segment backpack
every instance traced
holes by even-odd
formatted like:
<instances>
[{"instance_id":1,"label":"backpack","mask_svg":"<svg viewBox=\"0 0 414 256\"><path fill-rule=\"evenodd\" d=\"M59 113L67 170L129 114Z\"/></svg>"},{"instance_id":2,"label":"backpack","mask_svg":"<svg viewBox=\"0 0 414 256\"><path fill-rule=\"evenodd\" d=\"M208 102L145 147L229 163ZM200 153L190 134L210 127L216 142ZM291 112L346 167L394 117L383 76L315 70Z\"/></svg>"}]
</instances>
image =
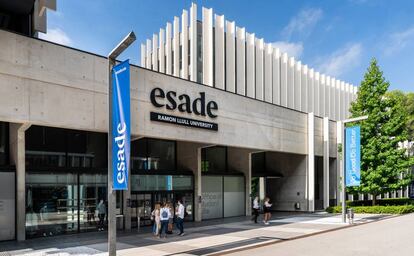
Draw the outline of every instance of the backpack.
<instances>
[{"instance_id":1,"label":"backpack","mask_svg":"<svg viewBox=\"0 0 414 256\"><path fill-rule=\"evenodd\" d=\"M166 209L164 209L161 214L162 218L164 219L168 219L168 213Z\"/></svg>"}]
</instances>

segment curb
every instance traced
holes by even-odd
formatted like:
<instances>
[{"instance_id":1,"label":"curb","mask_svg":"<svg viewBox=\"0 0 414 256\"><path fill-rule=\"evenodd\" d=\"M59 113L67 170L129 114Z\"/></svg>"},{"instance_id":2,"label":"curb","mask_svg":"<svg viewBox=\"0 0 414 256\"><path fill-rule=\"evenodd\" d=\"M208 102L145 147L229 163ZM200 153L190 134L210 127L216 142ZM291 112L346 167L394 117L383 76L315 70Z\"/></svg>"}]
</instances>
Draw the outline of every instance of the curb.
<instances>
[{"instance_id":1,"label":"curb","mask_svg":"<svg viewBox=\"0 0 414 256\"><path fill-rule=\"evenodd\" d=\"M363 225L374 223L385 220L398 217L405 215L405 214L401 215L392 215L386 216L382 218L368 222L356 224L349 225L321 231L309 234L306 234L294 237L281 240L272 241L260 243L252 245L247 245L245 246L212 253L206 255L210 256L214 256L225 255L237 252L254 249L271 245L284 242L291 241L299 239L313 236L331 232L349 228L351 228Z\"/></svg>"}]
</instances>

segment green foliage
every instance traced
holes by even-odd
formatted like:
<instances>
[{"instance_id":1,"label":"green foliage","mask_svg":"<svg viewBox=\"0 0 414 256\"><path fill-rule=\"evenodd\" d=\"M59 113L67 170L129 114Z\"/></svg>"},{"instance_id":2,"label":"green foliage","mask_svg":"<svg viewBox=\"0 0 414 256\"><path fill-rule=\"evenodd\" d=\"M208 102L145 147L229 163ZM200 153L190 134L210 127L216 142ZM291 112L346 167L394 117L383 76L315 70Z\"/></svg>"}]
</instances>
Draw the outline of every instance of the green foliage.
<instances>
[{"instance_id":1,"label":"green foliage","mask_svg":"<svg viewBox=\"0 0 414 256\"><path fill-rule=\"evenodd\" d=\"M398 206L361 206L351 207L354 211L354 213L373 214L405 214L414 212L414 205L400 205ZM329 213L341 213L342 211L342 207L340 206L336 206L332 207L329 207L325 210Z\"/></svg>"},{"instance_id":2,"label":"green foliage","mask_svg":"<svg viewBox=\"0 0 414 256\"><path fill-rule=\"evenodd\" d=\"M385 96L390 85L385 79L375 59L373 59L365 75L358 92L358 96L356 101L352 103L350 111L353 117L368 115L368 119L361 122L361 186L347 189L351 193L356 192L372 194L376 199L376 195L396 190L411 183L411 175L406 174L402 179L400 177L402 173L407 173L407 168L414 164L413 157L409 158L405 153L405 149L398 148L398 143L407 140L408 136L406 127L407 113L403 105L403 100L399 97L393 97Z\"/></svg>"},{"instance_id":3,"label":"green foliage","mask_svg":"<svg viewBox=\"0 0 414 256\"><path fill-rule=\"evenodd\" d=\"M405 109L407 113L407 119L406 126L408 134L408 139L410 140L414 140L414 93L410 92L411 93L405 93L399 90L394 90L387 93L387 97L393 97L398 99L401 100L402 104Z\"/></svg>"},{"instance_id":4,"label":"green foliage","mask_svg":"<svg viewBox=\"0 0 414 256\"><path fill-rule=\"evenodd\" d=\"M414 205L414 199L406 198L391 198L387 199L380 199L376 201L377 205L384 206L388 206L407 205ZM372 204L372 200L359 200L355 201L346 201L347 207L362 206L371 206Z\"/></svg>"}]
</instances>

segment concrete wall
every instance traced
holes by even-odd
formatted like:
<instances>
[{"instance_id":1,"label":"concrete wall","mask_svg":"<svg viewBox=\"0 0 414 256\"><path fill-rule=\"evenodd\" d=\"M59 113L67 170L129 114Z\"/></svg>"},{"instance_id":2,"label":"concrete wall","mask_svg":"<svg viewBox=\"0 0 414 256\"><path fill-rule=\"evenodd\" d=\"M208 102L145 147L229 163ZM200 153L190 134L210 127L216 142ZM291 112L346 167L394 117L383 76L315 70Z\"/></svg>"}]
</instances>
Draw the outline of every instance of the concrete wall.
<instances>
[{"instance_id":1,"label":"concrete wall","mask_svg":"<svg viewBox=\"0 0 414 256\"><path fill-rule=\"evenodd\" d=\"M276 171L284 176L281 178L275 178L267 179L266 186L266 192L270 199L273 203L272 210L285 211L295 211L294 205L296 202L300 202L300 211L307 211L308 208L306 195L307 183L307 157L303 155L288 154L273 152L266 155L266 166L272 171Z\"/></svg>"},{"instance_id":2,"label":"concrete wall","mask_svg":"<svg viewBox=\"0 0 414 256\"><path fill-rule=\"evenodd\" d=\"M307 114L213 88L163 74L131 66L131 109L132 135L153 137L254 149L302 154L307 154ZM98 56L35 39L29 38L0 30L0 93L0 120L5 121L101 132L106 132L108 127L107 110L107 59ZM217 118L213 119L153 107L149 100L150 91L157 86L167 91L174 90L178 94L187 93L193 100L202 92L206 92L206 99L217 101L219 108ZM218 123L220 131L214 132L149 121L149 111L154 111ZM315 132L315 153L322 154L322 141L319 137L321 132ZM315 126L318 127L320 118L315 118ZM330 142L335 143L334 137Z\"/></svg>"}]
</instances>

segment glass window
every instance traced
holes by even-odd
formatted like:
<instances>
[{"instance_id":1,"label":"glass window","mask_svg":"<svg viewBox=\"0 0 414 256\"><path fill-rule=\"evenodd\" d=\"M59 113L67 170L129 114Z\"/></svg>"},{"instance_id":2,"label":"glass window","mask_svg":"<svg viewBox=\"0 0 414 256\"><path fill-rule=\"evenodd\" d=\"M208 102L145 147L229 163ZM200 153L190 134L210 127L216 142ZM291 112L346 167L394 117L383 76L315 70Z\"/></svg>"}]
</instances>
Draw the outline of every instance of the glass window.
<instances>
[{"instance_id":1,"label":"glass window","mask_svg":"<svg viewBox=\"0 0 414 256\"><path fill-rule=\"evenodd\" d=\"M79 197L80 206L79 210L80 228L81 231L98 230L99 220L98 212L99 214L98 206L102 199L105 204L107 201L107 175L103 174L81 174L79 177L79 186L80 192L79 190L80 199Z\"/></svg>"},{"instance_id":2,"label":"glass window","mask_svg":"<svg viewBox=\"0 0 414 256\"><path fill-rule=\"evenodd\" d=\"M175 142L171 141L158 140L152 139L148 139L148 169L151 170L175 170Z\"/></svg>"},{"instance_id":3,"label":"glass window","mask_svg":"<svg viewBox=\"0 0 414 256\"><path fill-rule=\"evenodd\" d=\"M221 218L223 217L223 176L203 176L202 179L202 219L206 219Z\"/></svg>"},{"instance_id":4,"label":"glass window","mask_svg":"<svg viewBox=\"0 0 414 256\"><path fill-rule=\"evenodd\" d=\"M202 163L201 167L203 172L223 172L227 171L227 148L225 147L216 146L216 147L203 148L202 151Z\"/></svg>"},{"instance_id":5,"label":"glass window","mask_svg":"<svg viewBox=\"0 0 414 256\"><path fill-rule=\"evenodd\" d=\"M43 236L54 236L60 234L77 232L78 228L78 198L77 175L70 173L47 173L43 174L33 173L26 173L26 234L28 238Z\"/></svg>"},{"instance_id":6,"label":"glass window","mask_svg":"<svg viewBox=\"0 0 414 256\"><path fill-rule=\"evenodd\" d=\"M162 190L166 191L177 190L193 190L193 181L192 176L174 175L131 175L131 191L149 191Z\"/></svg>"},{"instance_id":7,"label":"glass window","mask_svg":"<svg viewBox=\"0 0 414 256\"><path fill-rule=\"evenodd\" d=\"M0 122L0 165L7 165L9 161L7 160L9 159L8 154L8 136L9 138L8 130L8 123Z\"/></svg>"},{"instance_id":8,"label":"glass window","mask_svg":"<svg viewBox=\"0 0 414 256\"><path fill-rule=\"evenodd\" d=\"M54 128L37 126L32 126L26 133L26 162L28 166L45 167L63 167L86 168L106 168L107 164L107 135L103 133L97 133Z\"/></svg>"},{"instance_id":9,"label":"glass window","mask_svg":"<svg viewBox=\"0 0 414 256\"><path fill-rule=\"evenodd\" d=\"M244 177L240 177L224 176L223 181L224 179L224 217L241 216L245 214L245 194Z\"/></svg>"},{"instance_id":10,"label":"glass window","mask_svg":"<svg viewBox=\"0 0 414 256\"><path fill-rule=\"evenodd\" d=\"M265 172L266 171L265 158L265 152L260 152L262 153L253 153L252 156L252 174L257 173L259 173L260 174Z\"/></svg>"},{"instance_id":11,"label":"glass window","mask_svg":"<svg viewBox=\"0 0 414 256\"><path fill-rule=\"evenodd\" d=\"M133 142L131 147L132 149L131 153L132 157L132 170L156 170L171 171L176 169L176 163L175 142L165 140L151 139L143 138L145 139L140 139Z\"/></svg>"}]
</instances>

